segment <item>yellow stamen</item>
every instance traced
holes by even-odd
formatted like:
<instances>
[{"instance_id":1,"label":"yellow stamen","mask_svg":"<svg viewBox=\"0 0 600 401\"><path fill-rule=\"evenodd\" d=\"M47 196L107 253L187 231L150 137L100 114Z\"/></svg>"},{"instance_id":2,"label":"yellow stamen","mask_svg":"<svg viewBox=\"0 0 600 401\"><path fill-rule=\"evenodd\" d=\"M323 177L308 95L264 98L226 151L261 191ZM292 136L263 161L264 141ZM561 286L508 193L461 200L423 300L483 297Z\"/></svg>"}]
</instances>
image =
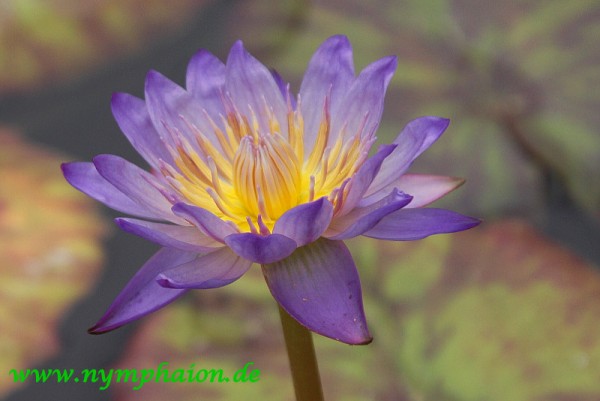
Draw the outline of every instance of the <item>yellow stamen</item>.
<instances>
[{"instance_id":1,"label":"yellow stamen","mask_svg":"<svg viewBox=\"0 0 600 401\"><path fill-rule=\"evenodd\" d=\"M175 162L173 166L161 162L159 167L166 180L180 196L190 203L203 208L234 225L241 231L265 235L271 232L278 218L287 211L298 205L326 196L334 205L334 213L340 210L345 198L345 193L353 175L365 159L373 138L361 139L363 126L358 132L346 133L346 127L335 134L333 143L329 143L332 137L328 106L326 100L314 145L305 153L304 121L301 113L300 100L294 111L288 98L288 111L285 121L279 121L272 108L264 102L263 110L250 109L249 115L243 115L233 106L233 102L225 96L226 114L219 116L220 126L204 110L204 115L213 131L205 134L182 117L191 135L185 136L174 127L166 127L173 140L168 148ZM258 121L267 121L266 128L269 132L263 132ZM287 125L287 130L281 131L282 123ZM257 117L259 111L264 120Z\"/></svg>"}]
</instances>

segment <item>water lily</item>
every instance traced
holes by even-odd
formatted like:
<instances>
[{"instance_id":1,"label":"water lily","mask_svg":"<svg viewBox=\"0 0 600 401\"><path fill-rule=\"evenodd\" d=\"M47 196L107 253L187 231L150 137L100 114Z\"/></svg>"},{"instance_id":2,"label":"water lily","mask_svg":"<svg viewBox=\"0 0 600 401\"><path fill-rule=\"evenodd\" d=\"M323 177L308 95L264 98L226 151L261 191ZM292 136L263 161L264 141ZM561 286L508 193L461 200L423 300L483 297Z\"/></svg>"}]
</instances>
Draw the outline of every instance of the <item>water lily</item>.
<instances>
[{"instance_id":1,"label":"water lily","mask_svg":"<svg viewBox=\"0 0 600 401\"><path fill-rule=\"evenodd\" d=\"M359 274L344 240L361 235L384 240L415 240L434 234L462 231L480 223L476 219L438 208L422 208L461 185L462 180L449 177L406 173L413 161L444 133L450 121L436 117L422 117L409 122L392 144L382 145L369 157L383 110L384 95L397 65L396 57L381 58L355 76L351 45L345 36L334 36L325 41L311 58L297 97L292 94L289 85L248 53L241 42L234 43L225 64L204 49L198 52L188 64L185 89L152 70L145 82L145 101L121 92L112 97L112 111L122 131L149 165L148 171L114 155L98 155L90 162L64 163L63 174L73 186L110 207L132 216L115 220L122 229L163 246L130 281L90 332L97 333L109 331L161 308L189 290L221 287L238 279L255 263L260 264L269 290L280 306L303 326L315 332L349 344L363 344L371 341L363 309Z\"/></svg>"}]
</instances>

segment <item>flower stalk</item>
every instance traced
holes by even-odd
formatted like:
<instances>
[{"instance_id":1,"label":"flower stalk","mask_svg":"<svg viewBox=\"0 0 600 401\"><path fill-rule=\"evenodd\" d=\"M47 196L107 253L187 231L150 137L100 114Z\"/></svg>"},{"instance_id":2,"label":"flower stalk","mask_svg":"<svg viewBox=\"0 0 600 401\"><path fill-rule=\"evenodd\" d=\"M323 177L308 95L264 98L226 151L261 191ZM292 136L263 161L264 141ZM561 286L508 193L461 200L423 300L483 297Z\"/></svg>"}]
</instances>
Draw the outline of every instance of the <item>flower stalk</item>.
<instances>
[{"instance_id":1,"label":"flower stalk","mask_svg":"<svg viewBox=\"0 0 600 401\"><path fill-rule=\"evenodd\" d=\"M295 392L296 401L324 401L323 393L313 341L311 332L290 316L283 308L279 307L279 311L292 375Z\"/></svg>"}]
</instances>

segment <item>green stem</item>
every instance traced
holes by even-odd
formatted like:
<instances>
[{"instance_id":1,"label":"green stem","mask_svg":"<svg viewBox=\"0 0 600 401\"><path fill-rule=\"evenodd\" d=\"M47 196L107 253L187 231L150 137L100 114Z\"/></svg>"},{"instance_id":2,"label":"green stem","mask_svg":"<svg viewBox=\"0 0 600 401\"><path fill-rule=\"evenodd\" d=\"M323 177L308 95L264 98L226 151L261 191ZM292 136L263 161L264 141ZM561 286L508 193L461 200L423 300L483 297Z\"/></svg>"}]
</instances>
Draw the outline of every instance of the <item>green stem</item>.
<instances>
[{"instance_id":1,"label":"green stem","mask_svg":"<svg viewBox=\"0 0 600 401\"><path fill-rule=\"evenodd\" d=\"M282 324L287 351L291 369L296 398L296 401L324 401L323 393L311 332L301 325L284 310L279 306L280 317Z\"/></svg>"}]
</instances>

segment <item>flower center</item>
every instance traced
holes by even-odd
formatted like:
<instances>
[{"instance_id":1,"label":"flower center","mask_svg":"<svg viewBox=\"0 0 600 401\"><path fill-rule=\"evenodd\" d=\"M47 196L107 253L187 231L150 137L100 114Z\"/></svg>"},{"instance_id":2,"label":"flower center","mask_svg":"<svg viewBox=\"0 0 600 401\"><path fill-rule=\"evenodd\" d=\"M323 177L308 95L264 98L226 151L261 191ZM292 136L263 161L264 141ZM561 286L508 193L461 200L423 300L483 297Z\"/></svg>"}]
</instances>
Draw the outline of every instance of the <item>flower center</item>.
<instances>
[{"instance_id":1,"label":"flower center","mask_svg":"<svg viewBox=\"0 0 600 401\"><path fill-rule=\"evenodd\" d=\"M261 215L264 221L274 221L286 211L294 207L301 201L300 194L302 189L301 180L301 167L294 152L289 143L282 138L278 133L261 135L256 142L250 135L243 138L233 160L233 186L238 197L245 206L249 216L256 216Z\"/></svg>"},{"instance_id":2,"label":"flower center","mask_svg":"<svg viewBox=\"0 0 600 401\"><path fill-rule=\"evenodd\" d=\"M242 232L270 232L279 217L293 207L326 196L334 205L334 213L341 207L352 176L365 160L369 149L375 138L371 135L362 135L361 130L349 137L344 129L333 138L330 134L330 120L325 106L316 140L309 153L305 158L304 127L299 105L295 111L289 106L287 121L287 139L281 134L280 123L268 108L264 114L268 118L270 132L261 132L255 114L250 120L235 110L222 117L219 125L207 115L213 129L212 133L203 133L195 126L184 120L189 129L185 134L172 127L167 127L172 137L172 145L167 145L177 166L161 163L161 172L169 183L186 202L199 206L238 226Z\"/></svg>"}]
</instances>

